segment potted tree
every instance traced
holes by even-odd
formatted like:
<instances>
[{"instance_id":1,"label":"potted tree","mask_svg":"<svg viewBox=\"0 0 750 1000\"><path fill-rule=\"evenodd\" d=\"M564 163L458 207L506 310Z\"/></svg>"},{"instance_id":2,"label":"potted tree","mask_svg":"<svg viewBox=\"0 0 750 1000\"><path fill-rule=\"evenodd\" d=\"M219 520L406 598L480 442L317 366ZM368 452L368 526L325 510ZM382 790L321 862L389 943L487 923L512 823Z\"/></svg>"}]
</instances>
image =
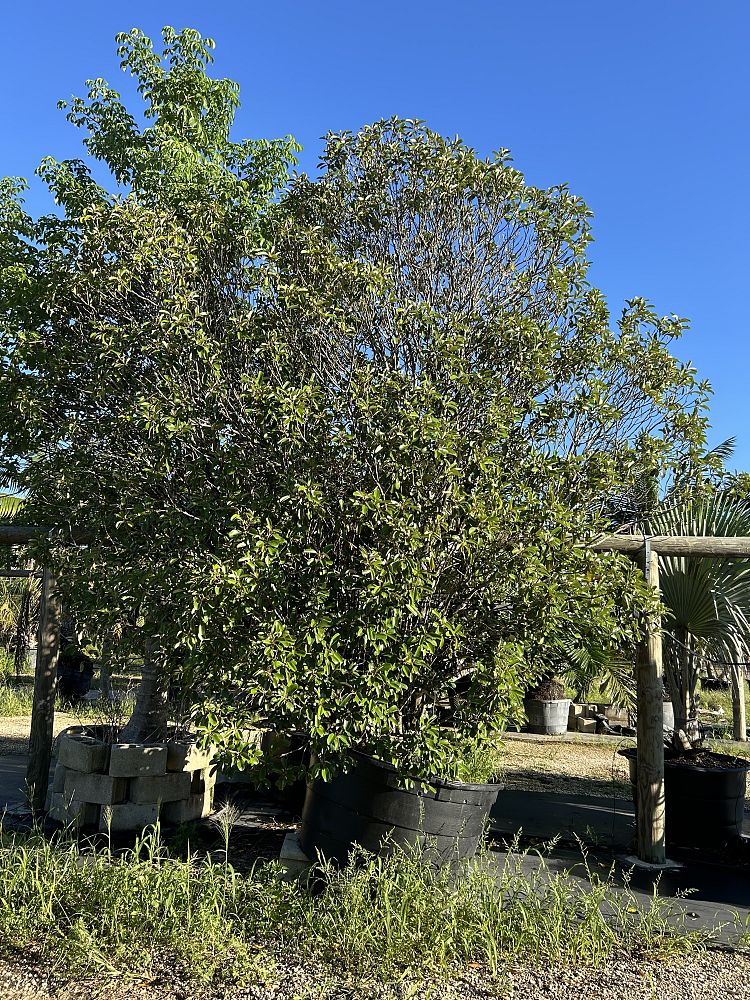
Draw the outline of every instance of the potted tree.
<instances>
[{"instance_id":1,"label":"potted tree","mask_svg":"<svg viewBox=\"0 0 750 1000\"><path fill-rule=\"evenodd\" d=\"M528 731L535 734L554 735L563 735L567 730L571 698L565 698L565 687L561 680L553 674L546 674L528 690L524 699L524 707L528 723Z\"/></svg>"},{"instance_id":2,"label":"potted tree","mask_svg":"<svg viewBox=\"0 0 750 1000\"><path fill-rule=\"evenodd\" d=\"M497 788L465 768L466 753L481 761L508 720L522 718L523 693L538 674L533 657L563 634L609 647L635 642L648 591L627 559L593 554L583 543L605 523L606 499L632 483L644 439L665 475L701 442L704 390L668 349L682 322L657 318L642 299L631 300L613 329L602 296L586 282L589 211L567 188L534 189L502 152L488 160L414 122L394 120L328 138L321 177L287 180L294 143L231 143L237 87L206 76L210 45L196 33L165 31L168 69L138 31L120 39L121 53L147 100L146 130L102 81L69 109L72 121L88 130L87 149L110 167L127 198L107 194L79 163L45 164L63 218L36 223L23 212L16 185L3 186L4 255L12 260L0 344L7 392L0 393L2 461L18 469L37 523L74 525L87 531L87 544L73 544L67 531L50 536L43 553L73 590L76 612L100 636L124 626L125 642L154 645L139 720L158 718L167 673L190 701L194 722L227 759L244 766L264 763L251 729L303 735L311 761L302 838L312 852L326 837L323 803L342 781L348 810L414 839L458 835L470 852ZM385 788L399 793L383 815L366 813ZM341 858L363 832L352 824L332 853Z\"/></svg>"}]
</instances>

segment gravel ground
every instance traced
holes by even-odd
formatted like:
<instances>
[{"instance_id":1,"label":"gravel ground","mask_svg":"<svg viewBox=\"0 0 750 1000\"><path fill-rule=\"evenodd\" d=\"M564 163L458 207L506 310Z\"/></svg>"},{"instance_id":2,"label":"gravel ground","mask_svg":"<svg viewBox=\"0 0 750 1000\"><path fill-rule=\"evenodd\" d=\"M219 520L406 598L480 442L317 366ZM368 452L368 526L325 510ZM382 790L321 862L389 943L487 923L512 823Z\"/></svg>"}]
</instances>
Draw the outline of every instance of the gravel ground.
<instances>
[{"instance_id":1,"label":"gravel ground","mask_svg":"<svg viewBox=\"0 0 750 1000\"><path fill-rule=\"evenodd\" d=\"M28 744L31 720L31 716L7 716L0 718L0 756L23 754L28 752ZM56 712L54 719L54 733L56 737L61 731L70 726L81 724L81 719L76 715L64 712Z\"/></svg>"},{"instance_id":2,"label":"gravel ground","mask_svg":"<svg viewBox=\"0 0 750 1000\"><path fill-rule=\"evenodd\" d=\"M504 740L499 758L502 780L508 788L611 797L613 793L626 798L631 794L627 761L616 754L620 746L633 746L633 741L595 743L544 741L540 739L526 741L519 737Z\"/></svg>"},{"instance_id":3,"label":"gravel ground","mask_svg":"<svg viewBox=\"0 0 750 1000\"><path fill-rule=\"evenodd\" d=\"M580 997L606 1000L750 1000L750 957L746 955L709 951L667 963L618 960L599 970L579 967L539 968L519 964L510 966L495 980L479 966L447 981L425 983L407 979L390 986L370 981L344 981L308 964L301 966L281 962L260 967L255 981L217 988L188 986L168 970L146 979L84 979L54 988L43 971L33 966L0 962L0 996L5 1000L168 1000L491 1000L576 1000Z\"/></svg>"}]
</instances>

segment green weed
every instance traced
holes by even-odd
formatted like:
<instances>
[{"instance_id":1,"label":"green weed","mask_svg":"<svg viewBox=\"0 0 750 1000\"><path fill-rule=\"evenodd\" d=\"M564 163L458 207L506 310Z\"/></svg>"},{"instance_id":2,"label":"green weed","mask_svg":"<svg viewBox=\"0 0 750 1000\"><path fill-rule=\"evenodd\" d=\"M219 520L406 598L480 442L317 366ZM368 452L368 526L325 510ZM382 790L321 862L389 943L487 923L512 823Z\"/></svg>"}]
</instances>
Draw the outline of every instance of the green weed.
<instances>
[{"instance_id":1,"label":"green weed","mask_svg":"<svg viewBox=\"0 0 750 1000\"><path fill-rule=\"evenodd\" d=\"M0 955L7 957L26 948L67 974L106 968L109 972L148 974L155 962L167 958L188 970L192 978L205 981L241 976L263 959L270 968L276 954L316 962L341 975L377 975L381 981L392 981L408 974L442 976L464 963L480 962L494 975L511 959L600 965L616 954L659 955L700 947L705 940L676 923L669 903L656 897L644 908L627 889L615 888L611 872L597 873L583 860L584 879L549 869L541 855L531 867L518 855L498 856L486 851L473 860L440 867L429 866L418 853L379 858L361 854L343 871L324 864L315 868L307 884L286 881L276 864L258 864L248 876L238 874L226 861L171 858L156 831L142 838L133 849L117 856L108 845L99 849L64 840L49 843L38 832L25 837L6 835L0 844ZM231 823L226 824L222 835L228 851Z\"/></svg>"}]
</instances>

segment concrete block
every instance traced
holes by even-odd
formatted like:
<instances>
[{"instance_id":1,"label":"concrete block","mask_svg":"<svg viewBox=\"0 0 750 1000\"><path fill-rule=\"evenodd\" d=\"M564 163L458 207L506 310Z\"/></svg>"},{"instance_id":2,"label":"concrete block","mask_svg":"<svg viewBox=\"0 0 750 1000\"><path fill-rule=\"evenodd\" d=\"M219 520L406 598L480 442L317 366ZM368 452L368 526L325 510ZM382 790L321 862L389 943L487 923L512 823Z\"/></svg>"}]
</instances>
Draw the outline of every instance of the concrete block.
<instances>
[{"instance_id":1,"label":"concrete block","mask_svg":"<svg viewBox=\"0 0 750 1000\"><path fill-rule=\"evenodd\" d=\"M205 749L199 749L195 742L181 741L167 741L167 772L191 772L208 767L216 753L215 747L209 747Z\"/></svg>"},{"instance_id":2,"label":"concrete block","mask_svg":"<svg viewBox=\"0 0 750 1000\"><path fill-rule=\"evenodd\" d=\"M577 727L577 719L580 717L584 717L585 708L582 704L571 703L569 710L568 721L568 729L571 730L576 731Z\"/></svg>"},{"instance_id":3,"label":"concrete block","mask_svg":"<svg viewBox=\"0 0 750 1000\"><path fill-rule=\"evenodd\" d=\"M119 804L115 804L108 808L102 808L99 829L105 833L108 829L112 832L131 831L139 831L155 824L159 818L159 807L157 803L140 803L126 802Z\"/></svg>"},{"instance_id":4,"label":"concrete block","mask_svg":"<svg viewBox=\"0 0 750 1000\"><path fill-rule=\"evenodd\" d=\"M302 850L299 844L298 835L296 831L290 831L286 836L282 845L279 858L280 865L285 871L287 878L295 878L305 875L310 869L313 863Z\"/></svg>"},{"instance_id":5,"label":"concrete block","mask_svg":"<svg viewBox=\"0 0 750 1000\"><path fill-rule=\"evenodd\" d=\"M109 756L109 746L94 738L83 734L69 734L60 741L58 757L58 762L67 768L84 773L106 773Z\"/></svg>"},{"instance_id":6,"label":"concrete block","mask_svg":"<svg viewBox=\"0 0 750 1000\"><path fill-rule=\"evenodd\" d=\"M627 725L628 721L628 714L627 710L614 706L610 706L605 713L605 717L609 722L623 725Z\"/></svg>"},{"instance_id":7,"label":"concrete block","mask_svg":"<svg viewBox=\"0 0 750 1000\"><path fill-rule=\"evenodd\" d=\"M51 785L51 793L63 793L64 789L67 770L65 766L58 761L55 768Z\"/></svg>"},{"instance_id":8,"label":"concrete block","mask_svg":"<svg viewBox=\"0 0 750 1000\"><path fill-rule=\"evenodd\" d=\"M219 771L217 765L211 765L191 773L191 794L201 794L207 789L213 789L217 782Z\"/></svg>"},{"instance_id":9,"label":"concrete block","mask_svg":"<svg viewBox=\"0 0 750 1000\"><path fill-rule=\"evenodd\" d=\"M64 791L65 796L89 803L104 805L123 802L127 796L127 779L100 774L87 774L68 769L66 773Z\"/></svg>"},{"instance_id":10,"label":"concrete block","mask_svg":"<svg viewBox=\"0 0 750 1000\"><path fill-rule=\"evenodd\" d=\"M48 811L49 818L65 824L80 827L97 826L99 819L99 807L94 804L78 800L63 793L53 793L50 797L50 803Z\"/></svg>"},{"instance_id":11,"label":"concrete block","mask_svg":"<svg viewBox=\"0 0 750 1000\"><path fill-rule=\"evenodd\" d=\"M141 777L133 778L130 783L129 800L133 803L165 803L189 798L191 791L191 777L189 773L174 772L152 777Z\"/></svg>"},{"instance_id":12,"label":"concrete block","mask_svg":"<svg viewBox=\"0 0 750 1000\"><path fill-rule=\"evenodd\" d=\"M596 719L592 718L579 718L577 721L577 727L579 732L584 733L596 733Z\"/></svg>"},{"instance_id":13,"label":"concrete block","mask_svg":"<svg viewBox=\"0 0 750 1000\"><path fill-rule=\"evenodd\" d=\"M188 799L167 803L162 807L161 818L166 823L181 824L196 821L206 817L211 814L212 804L211 800L212 792L197 794L191 794Z\"/></svg>"},{"instance_id":14,"label":"concrete block","mask_svg":"<svg viewBox=\"0 0 750 1000\"><path fill-rule=\"evenodd\" d=\"M167 768L167 746L163 744L132 744L116 743L111 746L109 765L109 774L114 777L124 777L135 778L145 776L156 776L165 775Z\"/></svg>"}]
</instances>

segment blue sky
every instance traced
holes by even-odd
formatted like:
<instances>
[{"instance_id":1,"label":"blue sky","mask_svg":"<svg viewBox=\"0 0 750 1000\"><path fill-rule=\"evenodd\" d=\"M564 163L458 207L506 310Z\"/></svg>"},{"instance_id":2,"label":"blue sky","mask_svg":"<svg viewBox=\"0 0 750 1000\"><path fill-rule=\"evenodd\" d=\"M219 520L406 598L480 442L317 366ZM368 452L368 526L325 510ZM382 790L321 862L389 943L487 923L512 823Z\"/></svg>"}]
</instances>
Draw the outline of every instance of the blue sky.
<instances>
[{"instance_id":1,"label":"blue sky","mask_svg":"<svg viewBox=\"0 0 750 1000\"><path fill-rule=\"evenodd\" d=\"M393 0L306 3L302 0L117 3L29 0L4 7L0 85L0 173L30 176L42 155L80 156L79 136L55 107L56 100L85 92L84 80L100 75L127 92L114 51L114 33L136 26L157 37L163 24L195 27L217 40L215 73L239 81L244 104L236 122L238 137L293 135L305 146L300 166L314 171L324 134L392 115L421 118L444 134L457 134L483 154L507 146L532 184L566 183L586 200L595 213L591 278L606 294L615 315L626 297L643 294L662 312L690 317L693 329L675 349L714 385L711 441L737 436L736 467L750 469L750 344L747 299L750 289L749 72L750 6L746 0L628 0L532 0L513 4L498 0ZM46 206L37 187L28 201L33 211Z\"/></svg>"}]
</instances>

